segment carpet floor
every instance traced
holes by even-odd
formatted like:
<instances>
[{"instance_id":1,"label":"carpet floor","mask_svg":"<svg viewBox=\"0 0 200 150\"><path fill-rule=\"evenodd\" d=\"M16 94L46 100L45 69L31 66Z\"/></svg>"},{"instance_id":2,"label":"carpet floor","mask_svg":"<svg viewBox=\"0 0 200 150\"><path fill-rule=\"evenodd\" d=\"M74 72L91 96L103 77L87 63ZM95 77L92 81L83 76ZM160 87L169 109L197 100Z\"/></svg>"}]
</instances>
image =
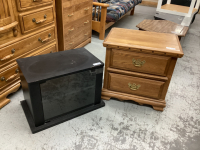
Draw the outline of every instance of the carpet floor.
<instances>
[{"instance_id":1,"label":"carpet floor","mask_svg":"<svg viewBox=\"0 0 200 150\"><path fill-rule=\"evenodd\" d=\"M35 134L32 134L20 104L20 101L24 99L23 94L21 89L17 92L9 96L12 102L0 110L0 150L199 150L200 148L200 15L197 15L195 22L191 26L186 36L181 42L185 56L178 60L166 98L166 107L163 112L155 111L149 106L141 106L136 103L127 101L122 102L112 98L110 101L105 101L106 106L76 118L53 127ZM153 19L153 15L155 14L155 8L142 6L137 6L133 17L128 15L112 26L115 27L133 29L137 29L135 26L144 19ZM92 42L85 47L88 50L104 62L106 49L102 46L103 41L98 39L98 35L95 31L92 38ZM111 28L105 31L107 36Z\"/></svg>"}]
</instances>

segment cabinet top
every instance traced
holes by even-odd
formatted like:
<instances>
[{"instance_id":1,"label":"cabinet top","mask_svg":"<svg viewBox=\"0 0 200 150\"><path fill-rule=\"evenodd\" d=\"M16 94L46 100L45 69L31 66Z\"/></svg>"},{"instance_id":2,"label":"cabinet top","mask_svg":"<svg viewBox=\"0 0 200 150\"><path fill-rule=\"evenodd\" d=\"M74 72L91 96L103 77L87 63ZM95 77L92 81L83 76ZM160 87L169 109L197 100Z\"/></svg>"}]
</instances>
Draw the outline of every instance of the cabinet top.
<instances>
[{"instance_id":1,"label":"cabinet top","mask_svg":"<svg viewBox=\"0 0 200 150\"><path fill-rule=\"evenodd\" d=\"M110 32L107 37L103 43L104 46L110 48L127 49L134 50L138 51L138 50L160 54L163 54L172 55L175 57L182 57L184 54L178 38L179 37L173 34L163 33L150 32L148 31L143 31L127 29L117 28L113 28Z\"/></svg>"}]
</instances>

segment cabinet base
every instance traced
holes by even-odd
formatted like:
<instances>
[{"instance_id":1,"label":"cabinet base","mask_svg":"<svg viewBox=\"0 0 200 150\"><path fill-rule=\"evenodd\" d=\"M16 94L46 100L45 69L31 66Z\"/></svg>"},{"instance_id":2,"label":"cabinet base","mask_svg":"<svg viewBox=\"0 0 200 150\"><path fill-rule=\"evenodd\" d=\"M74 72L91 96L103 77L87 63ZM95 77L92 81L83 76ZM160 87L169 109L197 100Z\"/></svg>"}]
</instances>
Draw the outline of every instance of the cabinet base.
<instances>
[{"instance_id":1,"label":"cabinet base","mask_svg":"<svg viewBox=\"0 0 200 150\"><path fill-rule=\"evenodd\" d=\"M3 91L0 95L0 110L2 108L10 102L10 99L7 99L7 96L12 93L16 92L19 88L20 87L20 83L19 82L21 81L19 81L13 85L10 86Z\"/></svg>"},{"instance_id":2,"label":"cabinet base","mask_svg":"<svg viewBox=\"0 0 200 150\"><path fill-rule=\"evenodd\" d=\"M36 127L34 123L34 120L27 104L26 100L22 100L24 101L21 101L21 104L27 120L29 125L32 132L32 133L36 133L40 131L44 130L51 127L64 122L68 120L72 119L79 116L92 111L105 106L105 103L102 101L98 104L93 105L82 109L75 112L72 112L61 116L53 119L43 125Z\"/></svg>"},{"instance_id":3,"label":"cabinet base","mask_svg":"<svg viewBox=\"0 0 200 150\"><path fill-rule=\"evenodd\" d=\"M109 100L111 97L116 98L122 101L123 100L131 100L135 102L139 103L139 105L144 105L144 104L153 106L153 109L159 111L164 111L162 110L166 107L166 103L165 100L158 100L144 97L128 94L117 92L111 91L106 89L102 89L102 96L101 94L102 99Z\"/></svg>"}]
</instances>

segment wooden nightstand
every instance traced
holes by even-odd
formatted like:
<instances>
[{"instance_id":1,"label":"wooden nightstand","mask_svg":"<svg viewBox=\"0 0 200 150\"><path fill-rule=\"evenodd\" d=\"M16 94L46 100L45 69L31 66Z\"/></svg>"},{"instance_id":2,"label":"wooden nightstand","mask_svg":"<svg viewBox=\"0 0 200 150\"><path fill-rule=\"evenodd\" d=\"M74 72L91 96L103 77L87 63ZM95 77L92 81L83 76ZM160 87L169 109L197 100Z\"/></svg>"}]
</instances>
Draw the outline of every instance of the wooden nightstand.
<instances>
[{"instance_id":1,"label":"wooden nightstand","mask_svg":"<svg viewBox=\"0 0 200 150\"><path fill-rule=\"evenodd\" d=\"M107 49L106 52L106 57L104 77L104 86L102 90L102 98L108 100L112 97L121 100L132 100L142 105L145 104L152 105L155 110L163 111L163 109L166 105L165 98L172 75L176 64L177 58L180 58L184 55L178 38L176 35L163 33L159 33L144 31L133 30L117 28L113 28L105 40L103 44Z\"/></svg>"}]
</instances>

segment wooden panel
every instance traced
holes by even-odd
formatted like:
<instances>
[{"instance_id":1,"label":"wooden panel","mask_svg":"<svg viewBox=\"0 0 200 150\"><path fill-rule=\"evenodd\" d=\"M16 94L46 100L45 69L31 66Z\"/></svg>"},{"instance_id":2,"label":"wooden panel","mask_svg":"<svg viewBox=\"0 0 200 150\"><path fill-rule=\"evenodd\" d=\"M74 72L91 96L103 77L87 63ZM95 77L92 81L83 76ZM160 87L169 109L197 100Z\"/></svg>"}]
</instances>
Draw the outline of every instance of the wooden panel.
<instances>
[{"instance_id":1,"label":"wooden panel","mask_svg":"<svg viewBox=\"0 0 200 150\"><path fill-rule=\"evenodd\" d=\"M54 7L48 7L47 9L43 9L39 11L34 11L26 13L20 14L20 22L22 29L22 33L24 33L34 30L32 29L36 29L40 28L45 25L52 23L54 21L53 8ZM45 17L46 15L46 19ZM34 20L36 21L33 21Z\"/></svg>"},{"instance_id":2,"label":"wooden panel","mask_svg":"<svg viewBox=\"0 0 200 150\"><path fill-rule=\"evenodd\" d=\"M65 16L63 16L63 24L67 24L68 23L79 19L83 17L92 13L92 6L91 8L92 4L91 1L85 1L87 2L83 2L79 4L69 7L63 8L63 14L65 14ZM92 14L91 17L92 19Z\"/></svg>"},{"instance_id":3,"label":"wooden panel","mask_svg":"<svg viewBox=\"0 0 200 150\"><path fill-rule=\"evenodd\" d=\"M160 98L163 87L163 86L165 82L153 80L136 77L127 76L123 75L113 74L115 73L109 73L109 89L115 91L120 92L137 95L144 96L152 98L159 99ZM131 88L130 89L130 85L134 85L133 84L137 84L135 85L140 87L137 89L134 88L134 86Z\"/></svg>"},{"instance_id":4,"label":"wooden panel","mask_svg":"<svg viewBox=\"0 0 200 150\"><path fill-rule=\"evenodd\" d=\"M174 11L185 13L188 13L189 12L189 8L191 7L177 5L171 4L166 4L162 6L161 5L161 9L164 9ZM193 13L197 11L198 10L194 8L193 11Z\"/></svg>"},{"instance_id":5,"label":"wooden panel","mask_svg":"<svg viewBox=\"0 0 200 150\"><path fill-rule=\"evenodd\" d=\"M118 68L125 70L129 70L138 72L142 72L159 75L166 76L167 71L171 58L169 57L153 55L145 54L141 53L131 52L120 50L114 50L116 49L112 50L111 59L111 67ZM141 63L143 63L144 62L143 66Z\"/></svg>"},{"instance_id":6,"label":"wooden panel","mask_svg":"<svg viewBox=\"0 0 200 150\"><path fill-rule=\"evenodd\" d=\"M64 25L64 34L65 38L68 38L70 35L70 37L77 33L78 33L89 28L90 28L88 31L92 30L91 29L91 19L91 15L88 15L80 19L69 23Z\"/></svg>"},{"instance_id":7,"label":"wooden panel","mask_svg":"<svg viewBox=\"0 0 200 150\"><path fill-rule=\"evenodd\" d=\"M112 46L118 48L118 47L127 48L143 49L146 50L153 52L161 52L164 54L173 54L178 55L175 57L182 57L183 55L182 47L178 44L180 44L179 40L177 36L173 34L160 33L144 31L132 30L128 29L116 28L112 28L112 29L107 37L104 42L103 45L106 47ZM117 46L116 44L117 42Z\"/></svg>"},{"instance_id":8,"label":"wooden panel","mask_svg":"<svg viewBox=\"0 0 200 150\"><path fill-rule=\"evenodd\" d=\"M19 75L17 71L17 65L16 65L12 67L7 70L5 70L5 71L0 73L0 79L1 77L0 82L0 90L1 88L1 87L5 86L7 84L11 83L11 82L19 77ZM7 80L9 81L6 81Z\"/></svg>"},{"instance_id":9,"label":"wooden panel","mask_svg":"<svg viewBox=\"0 0 200 150\"><path fill-rule=\"evenodd\" d=\"M41 5L46 3L47 4L52 3L53 0L17 0L17 1L20 5L21 8L32 7L30 6L34 7L32 6L37 6L37 7Z\"/></svg>"},{"instance_id":10,"label":"wooden panel","mask_svg":"<svg viewBox=\"0 0 200 150\"><path fill-rule=\"evenodd\" d=\"M0 68L4 66L5 66L13 61L14 61L18 58L19 58L24 54L30 51L35 49L36 48L44 45L52 41L53 40L55 40L55 28L52 28L48 30L35 35L31 37L24 40L20 41L8 46L1 49L0 50L0 60L1 58L0 64ZM42 43L42 42L37 39L41 38L42 40L47 39L47 41ZM12 52L13 48L15 50L13 54ZM49 37L49 34L51 34L51 37Z\"/></svg>"}]
</instances>

